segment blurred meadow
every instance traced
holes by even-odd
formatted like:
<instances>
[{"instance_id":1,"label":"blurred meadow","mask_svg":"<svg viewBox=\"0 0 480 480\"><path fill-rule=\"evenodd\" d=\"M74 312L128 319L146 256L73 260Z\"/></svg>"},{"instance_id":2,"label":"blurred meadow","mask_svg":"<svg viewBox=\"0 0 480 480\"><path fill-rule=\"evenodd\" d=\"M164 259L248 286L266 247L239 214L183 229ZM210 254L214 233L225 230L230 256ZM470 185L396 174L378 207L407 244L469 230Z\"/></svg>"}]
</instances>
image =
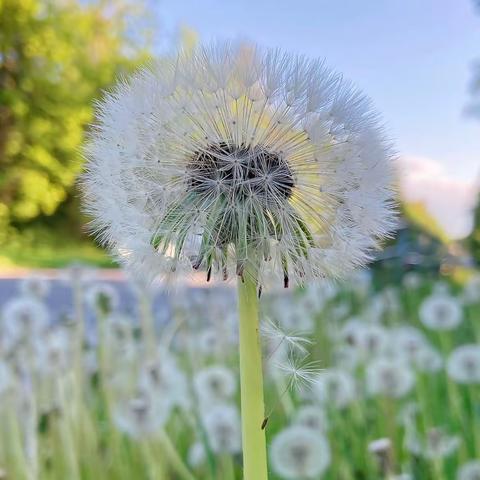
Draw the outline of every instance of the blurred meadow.
<instances>
[{"instance_id":1,"label":"blurred meadow","mask_svg":"<svg viewBox=\"0 0 480 480\"><path fill-rule=\"evenodd\" d=\"M144 287L124 273L88 233L88 220L81 210L77 179L83 167L81 148L92 124L95 103L113 83L171 48L191 48L197 41L196 29L179 22L174 33L164 31L162 3L137 0L0 0L0 479L17 480L189 480L198 479L227 480L242 479L242 454L238 354L238 336L235 289L233 283L204 282L204 276L183 278L173 288L160 284ZM269 290L262 294L261 329L265 381L266 421L270 479L383 480L480 480L480 195L474 183L471 208L464 212L470 228L460 236L452 235L432 209L413 195L400 197L400 227L368 269L357 271L347 279L296 288ZM464 64L472 82L465 84L465 104L458 107L480 132L480 77L478 68ZM473 2L468 5L480 25L480 12Z\"/></svg>"}]
</instances>

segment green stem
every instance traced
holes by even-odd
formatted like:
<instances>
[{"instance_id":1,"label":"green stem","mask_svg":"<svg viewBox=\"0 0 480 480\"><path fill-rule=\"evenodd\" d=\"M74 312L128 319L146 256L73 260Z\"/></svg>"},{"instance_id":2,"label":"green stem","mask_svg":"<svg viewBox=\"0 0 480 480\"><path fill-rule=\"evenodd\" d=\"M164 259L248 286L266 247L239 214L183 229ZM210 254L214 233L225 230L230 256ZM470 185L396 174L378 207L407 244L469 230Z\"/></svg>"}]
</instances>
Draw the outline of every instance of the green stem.
<instances>
[{"instance_id":1,"label":"green stem","mask_svg":"<svg viewBox=\"0 0 480 480\"><path fill-rule=\"evenodd\" d=\"M162 431L160 437L163 452L167 458L170 465L177 475L179 479L186 480L195 480L195 478L186 465L185 465L167 433L164 431Z\"/></svg>"},{"instance_id":2,"label":"green stem","mask_svg":"<svg viewBox=\"0 0 480 480\"><path fill-rule=\"evenodd\" d=\"M238 280L240 355L241 400L242 426L244 480L264 480L268 479L267 470L267 461L265 432L262 428L265 413L264 404L262 361L259 333L258 302L256 282L249 272L245 272L243 279Z\"/></svg>"}]
</instances>

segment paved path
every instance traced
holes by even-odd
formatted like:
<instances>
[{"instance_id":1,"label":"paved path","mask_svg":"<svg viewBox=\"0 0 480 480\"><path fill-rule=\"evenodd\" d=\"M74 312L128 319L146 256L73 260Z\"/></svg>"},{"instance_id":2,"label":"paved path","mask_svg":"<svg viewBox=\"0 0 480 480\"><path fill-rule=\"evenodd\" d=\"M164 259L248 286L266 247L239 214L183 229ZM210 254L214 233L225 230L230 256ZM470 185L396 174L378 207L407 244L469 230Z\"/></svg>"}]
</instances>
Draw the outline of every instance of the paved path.
<instances>
[{"instance_id":1,"label":"paved path","mask_svg":"<svg viewBox=\"0 0 480 480\"><path fill-rule=\"evenodd\" d=\"M10 299L20 294L20 284L23 278L34 275L46 278L50 285L50 291L45 301L51 313L51 322L55 323L63 321L73 314L73 299L71 287L62 279L60 270L22 270L16 269L8 271L3 269L0 273L0 315L3 307ZM120 270L96 270L93 282L105 282L110 284L118 291L120 302L119 311L129 314L138 319L137 309L138 304L135 294ZM153 311L158 323L165 323L171 317L171 297L159 286L154 296ZM181 288L187 288L188 292L203 290L207 287L214 287L219 285L214 283L205 284L204 276L185 279ZM86 317L87 323L94 324L94 314L93 309L86 306ZM218 291L223 290L225 295L233 295L232 289L222 284Z\"/></svg>"}]
</instances>

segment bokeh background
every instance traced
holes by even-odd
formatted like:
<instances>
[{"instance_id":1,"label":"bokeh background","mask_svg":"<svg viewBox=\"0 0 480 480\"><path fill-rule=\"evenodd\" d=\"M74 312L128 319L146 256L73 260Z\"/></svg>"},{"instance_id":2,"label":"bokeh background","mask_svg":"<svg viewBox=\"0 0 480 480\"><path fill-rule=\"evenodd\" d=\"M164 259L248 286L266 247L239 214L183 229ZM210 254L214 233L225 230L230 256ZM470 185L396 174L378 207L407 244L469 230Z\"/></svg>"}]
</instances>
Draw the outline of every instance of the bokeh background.
<instances>
[{"instance_id":1,"label":"bokeh background","mask_svg":"<svg viewBox=\"0 0 480 480\"><path fill-rule=\"evenodd\" d=\"M421 224L421 229L469 264L478 252L478 199L480 162L478 46L480 42L480 18L478 4L468 0L455 1L357 2L353 0L331 3L304 0L296 7L280 2L187 2L134 0L88 1L3 0L1 4L0 101L0 264L49 267L62 265L77 259L108 265L110 260L88 238L80 208L76 179L82 168L81 146L92 120L94 101L121 76L127 74L153 57L187 44L219 38L238 38L325 58L330 65L342 72L373 98L399 153L399 184L407 221Z\"/></svg>"},{"instance_id":2,"label":"bokeh background","mask_svg":"<svg viewBox=\"0 0 480 480\"><path fill-rule=\"evenodd\" d=\"M398 153L399 230L368 268L341 282L270 292L262 296L262 328L268 422L267 431L271 480L479 480L480 465L480 1L468 0L339 1L313 0L215 1L167 0L0 0L0 479L38 480L233 480L242 478L235 294L231 284L209 285L188 277L172 294L161 285L149 288L131 282L89 235L76 181L82 170L82 145L94 120L94 104L117 80L156 57L209 40L234 38L323 58L372 97Z\"/></svg>"}]
</instances>

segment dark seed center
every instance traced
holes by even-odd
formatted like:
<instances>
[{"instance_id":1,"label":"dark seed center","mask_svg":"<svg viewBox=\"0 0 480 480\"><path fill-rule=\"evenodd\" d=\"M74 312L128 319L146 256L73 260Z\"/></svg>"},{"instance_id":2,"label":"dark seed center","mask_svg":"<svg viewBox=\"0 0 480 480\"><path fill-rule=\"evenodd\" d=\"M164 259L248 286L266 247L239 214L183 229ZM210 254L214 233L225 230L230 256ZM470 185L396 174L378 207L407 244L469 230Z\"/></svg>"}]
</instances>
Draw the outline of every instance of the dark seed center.
<instances>
[{"instance_id":1,"label":"dark seed center","mask_svg":"<svg viewBox=\"0 0 480 480\"><path fill-rule=\"evenodd\" d=\"M187 180L189 188L200 194L208 194L216 190L236 200L244 200L248 197L254 196L267 206L279 200L287 199L291 196L294 185L294 180L292 172L286 160L276 153L272 153L261 147L250 148L243 146L237 146L222 142L208 146L205 150L195 154L187 166Z\"/></svg>"}]
</instances>

